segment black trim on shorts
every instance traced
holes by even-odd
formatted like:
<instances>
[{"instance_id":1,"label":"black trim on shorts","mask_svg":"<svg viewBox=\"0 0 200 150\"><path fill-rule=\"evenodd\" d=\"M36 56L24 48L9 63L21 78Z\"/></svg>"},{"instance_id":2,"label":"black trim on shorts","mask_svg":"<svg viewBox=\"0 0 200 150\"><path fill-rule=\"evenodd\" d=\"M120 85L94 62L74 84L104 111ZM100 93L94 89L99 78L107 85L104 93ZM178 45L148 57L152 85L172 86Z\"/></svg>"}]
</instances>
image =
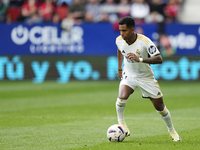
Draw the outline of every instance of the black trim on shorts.
<instances>
[{"instance_id":1,"label":"black trim on shorts","mask_svg":"<svg viewBox=\"0 0 200 150\"><path fill-rule=\"evenodd\" d=\"M141 97L147 99L148 98L149 99L151 97L145 97L143 96Z\"/></svg>"}]
</instances>

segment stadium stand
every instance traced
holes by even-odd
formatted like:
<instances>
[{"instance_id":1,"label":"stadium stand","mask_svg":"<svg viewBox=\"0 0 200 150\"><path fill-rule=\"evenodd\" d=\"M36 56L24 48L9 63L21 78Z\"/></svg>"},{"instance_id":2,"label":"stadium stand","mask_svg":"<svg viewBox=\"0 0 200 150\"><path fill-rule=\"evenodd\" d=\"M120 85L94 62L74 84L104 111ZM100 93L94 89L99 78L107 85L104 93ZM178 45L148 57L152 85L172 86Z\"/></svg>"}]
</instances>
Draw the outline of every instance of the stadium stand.
<instances>
[{"instance_id":1,"label":"stadium stand","mask_svg":"<svg viewBox=\"0 0 200 150\"><path fill-rule=\"evenodd\" d=\"M16 22L18 17L20 16L21 12L21 7L13 6L11 8L10 6L7 10L7 15L10 15L12 20L12 22Z\"/></svg>"},{"instance_id":2,"label":"stadium stand","mask_svg":"<svg viewBox=\"0 0 200 150\"><path fill-rule=\"evenodd\" d=\"M65 6L57 6L55 12L59 14L61 20L64 20L62 19L66 18L68 11L68 6L67 5Z\"/></svg>"},{"instance_id":3,"label":"stadium stand","mask_svg":"<svg viewBox=\"0 0 200 150\"><path fill-rule=\"evenodd\" d=\"M200 22L200 18L198 14L200 14L200 0L185 0L185 2L183 6L182 10L179 15L179 19L181 23L190 24L199 24Z\"/></svg>"}]
</instances>

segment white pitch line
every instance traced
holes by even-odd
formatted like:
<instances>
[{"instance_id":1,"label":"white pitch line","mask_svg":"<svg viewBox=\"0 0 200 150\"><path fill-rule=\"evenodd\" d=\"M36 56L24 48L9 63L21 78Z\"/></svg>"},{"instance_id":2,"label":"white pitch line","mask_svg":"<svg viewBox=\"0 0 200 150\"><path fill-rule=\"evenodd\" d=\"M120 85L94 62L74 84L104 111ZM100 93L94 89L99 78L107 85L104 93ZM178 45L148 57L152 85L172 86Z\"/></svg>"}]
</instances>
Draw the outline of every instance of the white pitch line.
<instances>
[{"instance_id":1,"label":"white pitch line","mask_svg":"<svg viewBox=\"0 0 200 150\"><path fill-rule=\"evenodd\" d=\"M160 120L160 117L125 117L125 119L136 120L153 120L151 119L156 120ZM192 117L194 118L188 117L189 118L185 117L181 118L182 117L173 117L173 119L184 120L200 120L200 118L196 118ZM104 117L104 119L117 119L117 117Z\"/></svg>"}]
</instances>

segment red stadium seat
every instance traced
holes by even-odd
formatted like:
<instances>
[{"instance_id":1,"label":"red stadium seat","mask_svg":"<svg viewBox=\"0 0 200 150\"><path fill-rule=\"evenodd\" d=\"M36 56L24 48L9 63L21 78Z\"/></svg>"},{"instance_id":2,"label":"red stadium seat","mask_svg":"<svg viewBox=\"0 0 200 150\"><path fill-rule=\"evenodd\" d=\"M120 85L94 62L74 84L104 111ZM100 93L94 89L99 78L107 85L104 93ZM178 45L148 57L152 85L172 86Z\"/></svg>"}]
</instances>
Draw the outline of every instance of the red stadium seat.
<instances>
[{"instance_id":1,"label":"red stadium seat","mask_svg":"<svg viewBox=\"0 0 200 150\"><path fill-rule=\"evenodd\" d=\"M21 14L21 7L18 7L14 6L16 7L12 6L14 7L9 7L7 10L7 14L11 16L13 22L14 20L14 23Z\"/></svg>"},{"instance_id":2,"label":"red stadium seat","mask_svg":"<svg viewBox=\"0 0 200 150\"><path fill-rule=\"evenodd\" d=\"M55 12L59 14L61 20L63 20L67 15L68 11L68 7L66 6L57 6Z\"/></svg>"}]
</instances>

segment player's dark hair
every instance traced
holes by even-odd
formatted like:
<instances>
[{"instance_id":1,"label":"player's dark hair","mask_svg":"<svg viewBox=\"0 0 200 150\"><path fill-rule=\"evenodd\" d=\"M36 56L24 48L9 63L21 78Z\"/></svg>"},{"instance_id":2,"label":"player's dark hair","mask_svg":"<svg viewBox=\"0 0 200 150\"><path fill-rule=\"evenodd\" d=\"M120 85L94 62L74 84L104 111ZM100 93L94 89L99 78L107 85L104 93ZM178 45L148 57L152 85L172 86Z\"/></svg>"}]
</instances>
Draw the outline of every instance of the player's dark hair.
<instances>
[{"instance_id":1,"label":"player's dark hair","mask_svg":"<svg viewBox=\"0 0 200 150\"><path fill-rule=\"evenodd\" d=\"M127 27L133 27L134 29L135 25L135 22L133 18L129 16L125 16L127 17L123 17L118 23L120 25L126 24Z\"/></svg>"}]
</instances>

